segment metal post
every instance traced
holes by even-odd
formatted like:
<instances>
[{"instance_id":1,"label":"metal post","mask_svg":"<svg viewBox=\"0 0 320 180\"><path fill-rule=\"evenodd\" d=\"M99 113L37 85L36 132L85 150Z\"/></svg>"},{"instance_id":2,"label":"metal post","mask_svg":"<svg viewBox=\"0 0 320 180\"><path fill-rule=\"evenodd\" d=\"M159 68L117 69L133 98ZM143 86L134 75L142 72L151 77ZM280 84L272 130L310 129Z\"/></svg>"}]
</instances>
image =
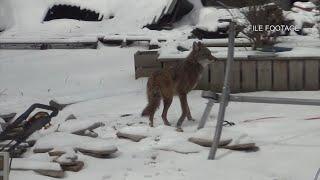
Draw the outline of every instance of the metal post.
<instances>
[{"instance_id":1,"label":"metal post","mask_svg":"<svg viewBox=\"0 0 320 180\"><path fill-rule=\"evenodd\" d=\"M215 101L211 99L209 99L209 100L206 107L204 112L201 118L201 120L198 126L198 129L202 129L204 127L210 113Z\"/></svg>"},{"instance_id":2,"label":"metal post","mask_svg":"<svg viewBox=\"0 0 320 180\"><path fill-rule=\"evenodd\" d=\"M221 134L223 126L224 119L226 107L228 105L229 93L230 95L229 87L229 83L231 71L231 66L233 62L234 54L235 33L235 22L231 21L229 27L229 33L228 52L228 56L225 75L224 84L222 91L222 95L220 100L220 104L217 122L215 133L211 149L209 155L208 159L211 160L215 159L216 152L218 147L221 136Z\"/></svg>"}]
</instances>

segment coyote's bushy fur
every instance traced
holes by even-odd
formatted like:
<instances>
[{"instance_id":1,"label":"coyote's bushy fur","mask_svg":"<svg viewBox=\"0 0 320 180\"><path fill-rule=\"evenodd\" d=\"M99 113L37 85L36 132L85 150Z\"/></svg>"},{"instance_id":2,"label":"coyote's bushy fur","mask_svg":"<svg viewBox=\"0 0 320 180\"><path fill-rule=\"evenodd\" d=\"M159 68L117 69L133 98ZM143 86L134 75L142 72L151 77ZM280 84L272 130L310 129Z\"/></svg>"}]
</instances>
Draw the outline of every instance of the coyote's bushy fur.
<instances>
[{"instance_id":1,"label":"coyote's bushy fur","mask_svg":"<svg viewBox=\"0 0 320 180\"><path fill-rule=\"evenodd\" d=\"M205 67L212 61L217 59L211 54L211 51L209 49L199 42L194 42L192 51L188 56L186 60L180 63L173 67L165 68L160 71L154 72L148 80L147 85L147 93L148 103L142 113L142 116L148 116L150 121L149 125L153 128L153 123L154 115L156 111L160 104L162 98L164 106L162 117L164 124L170 126L170 124L167 118L167 113L172 101L174 95L179 95L182 110L182 114L177 123L177 128L181 130L181 126L186 116L189 120L193 120L190 111L187 100L187 93L191 91L197 84L201 77L202 72Z\"/></svg>"}]
</instances>

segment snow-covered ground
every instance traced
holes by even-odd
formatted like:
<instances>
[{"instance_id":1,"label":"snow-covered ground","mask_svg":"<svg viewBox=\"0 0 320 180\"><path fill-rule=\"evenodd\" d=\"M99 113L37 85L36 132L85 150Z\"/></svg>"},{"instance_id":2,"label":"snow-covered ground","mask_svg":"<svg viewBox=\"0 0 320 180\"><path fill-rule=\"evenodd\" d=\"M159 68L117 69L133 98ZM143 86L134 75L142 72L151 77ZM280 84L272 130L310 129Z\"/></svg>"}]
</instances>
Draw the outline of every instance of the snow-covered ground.
<instances>
[{"instance_id":1,"label":"snow-covered ground","mask_svg":"<svg viewBox=\"0 0 320 180\"><path fill-rule=\"evenodd\" d=\"M206 128L199 132L196 128L207 101L201 98L200 91L191 91L189 100L192 112L196 122L185 121L183 125L185 133L177 133L173 127L164 127L159 112L156 115L155 128L147 128L148 119L139 116L146 103L145 92L146 78L134 80L133 55L138 47L125 48L111 47L101 47L96 50L48 50L44 51L14 50L0 50L0 90L5 90L4 94L0 96L0 112L22 112L33 103L48 103L52 98L62 102L79 102L64 109L53 121L53 126L47 130L43 130L35 135L39 142L36 146L44 146L49 144L41 141L48 134L52 136L59 123L63 125L67 116L74 114L80 124L87 121L98 122L103 122L107 125L95 130L99 135L97 141L106 142L105 146L114 145L119 149L112 159L99 159L83 155L78 152L79 160L86 162L83 170L77 173L68 172L65 179L71 180L82 179L113 180L170 179L174 180L185 179L211 179L228 180L233 179L246 180L250 179L283 180L290 180L313 179L320 166L320 141L320 120L303 120L319 116L319 108L310 106L300 106L236 103L229 104L225 120L236 122L236 126L224 128L224 135L231 134L234 141L253 141L260 147L260 151L251 153L239 152L222 149L218 149L217 160L213 161L206 161L209 149L188 142L187 139L198 134L211 134L216 120L218 105L215 105ZM249 93L249 95L271 96L320 99L320 92L267 92ZM149 136L138 143L116 138L116 132L123 127ZM19 180L28 178L36 180L53 179L39 175L31 171L11 171L10 179ZM167 117L172 123L176 123L180 113L179 101L175 99ZM24 155L26 159L48 162L48 157L39 157L30 152ZM58 144L69 141L63 139L59 134L56 140ZM124 114L132 114L131 116L119 117ZM186 154L178 152L191 152Z\"/></svg>"},{"instance_id":2,"label":"snow-covered ground","mask_svg":"<svg viewBox=\"0 0 320 180\"><path fill-rule=\"evenodd\" d=\"M307 106L236 103L229 103L225 120L236 122L235 126L224 128L223 137L233 139L233 143L255 142L261 151L250 153L219 149L216 161L207 161L209 149L188 142L189 137L203 137L212 138L219 105L215 105L205 129L197 131L197 125L207 102L201 97L201 91L192 91L189 95L189 103L195 122L185 121L183 125L184 133L177 133L174 127L164 127L158 110L155 119L155 128L148 128L148 119L139 116L146 103L145 91L147 78L135 79L133 55L138 50L145 50L145 47L139 46L124 48L99 45L97 50L0 50L0 114L15 112L22 113L33 103L47 103L53 99L62 103L75 103L62 110L57 117L52 119L52 125L49 129L36 132L32 138L37 140L35 148L55 147L69 152L71 148L78 147L96 149L115 148L119 150L109 159L99 159L77 153L79 160L85 162L85 168L77 173L67 172L66 180L83 180L87 179L104 180L137 180L150 179L161 180L165 179L174 180L214 179L223 180L298 180L313 179L320 166L320 120L319 107ZM23 2L19 0L0 0L0 30L7 29L0 33L0 40L4 38L14 40L30 40L52 38L75 38L84 39L117 34L125 36L134 35L167 38L172 40L162 44L161 52L163 56L177 53L188 54L175 51L177 45L191 46L192 41L186 39L194 27L213 30L225 24L211 23L212 19L218 20L217 15L225 16L227 11L201 7L200 0L190 0L195 6L193 11L176 24L172 31L151 31L142 27L152 20L155 14L159 14L168 0L155 1L143 0L129 1L136 6L120 6L125 0L113 0L103 1L59 0L55 2L77 5L101 12L106 17L114 14L114 19L105 19L100 22L87 22L72 20L58 20L47 22L42 22L45 13L54 3L48 0L30 0ZM290 47L295 51L278 54L282 56L320 56L318 33L314 26L309 36L297 36L281 37L279 46ZM33 154L31 149L24 156L24 160L14 162L14 167L23 169L27 166L51 165L52 158L45 154ZM312 92L267 92L247 93L247 95L320 99L320 91ZM95 122L102 122L106 125L95 130L99 136L95 139L69 134ZM32 171L21 171L13 170L9 177L14 180L31 179L35 180L54 179L37 174ZM302 21L316 22L315 12L295 11L288 17L300 19L295 25L301 25ZM174 125L181 114L179 99L175 98L168 114L169 121ZM139 142L134 142L116 137L118 130L148 136ZM216 57L226 57L227 48L210 48ZM247 55L253 52L245 48L236 48L236 56ZM72 113L78 119L64 121Z\"/></svg>"}]
</instances>

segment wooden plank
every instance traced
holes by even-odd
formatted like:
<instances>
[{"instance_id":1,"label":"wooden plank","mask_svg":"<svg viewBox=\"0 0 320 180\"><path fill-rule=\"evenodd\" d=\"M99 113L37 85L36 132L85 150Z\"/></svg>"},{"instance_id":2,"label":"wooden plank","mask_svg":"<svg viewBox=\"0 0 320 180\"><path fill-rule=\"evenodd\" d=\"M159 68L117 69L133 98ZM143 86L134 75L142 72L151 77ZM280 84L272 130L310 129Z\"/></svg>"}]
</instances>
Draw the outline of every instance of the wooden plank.
<instances>
[{"instance_id":1,"label":"wooden plank","mask_svg":"<svg viewBox=\"0 0 320 180\"><path fill-rule=\"evenodd\" d=\"M178 63L181 63L181 61L165 61L167 62L162 62L162 67L164 68L168 68L176 66Z\"/></svg>"},{"instance_id":2,"label":"wooden plank","mask_svg":"<svg viewBox=\"0 0 320 180\"><path fill-rule=\"evenodd\" d=\"M276 60L274 61L273 62L273 90L278 91L284 91L288 90L288 61Z\"/></svg>"},{"instance_id":3,"label":"wooden plank","mask_svg":"<svg viewBox=\"0 0 320 180\"><path fill-rule=\"evenodd\" d=\"M209 78L209 67L206 67L203 71L202 76L198 83L197 87L194 89L203 90L209 90L210 88L209 83L210 85Z\"/></svg>"},{"instance_id":4,"label":"wooden plank","mask_svg":"<svg viewBox=\"0 0 320 180\"><path fill-rule=\"evenodd\" d=\"M319 88L319 61L317 60L306 60L305 63L305 90L318 90Z\"/></svg>"},{"instance_id":5,"label":"wooden plank","mask_svg":"<svg viewBox=\"0 0 320 180\"><path fill-rule=\"evenodd\" d=\"M153 72L161 70L161 68L147 68L139 67L141 68L137 68L135 72L135 78L137 79L141 77L149 77L151 76Z\"/></svg>"},{"instance_id":6,"label":"wooden plank","mask_svg":"<svg viewBox=\"0 0 320 180\"><path fill-rule=\"evenodd\" d=\"M218 92L221 92L222 90L224 80L225 72L225 61L218 61L213 64L209 65L211 77L210 78L211 90Z\"/></svg>"},{"instance_id":7,"label":"wooden plank","mask_svg":"<svg viewBox=\"0 0 320 180\"><path fill-rule=\"evenodd\" d=\"M74 42L56 43L44 43L46 42L40 43L36 42L32 43L0 43L0 49L37 49L41 50L50 49L97 49L98 43L98 41L94 42Z\"/></svg>"},{"instance_id":8,"label":"wooden plank","mask_svg":"<svg viewBox=\"0 0 320 180\"><path fill-rule=\"evenodd\" d=\"M272 62L271 60L265 61L259 61L258 59L257 64L257 79L258 77L257 84L257 88L259 91L272 90Z\"/></svg>"},{"instance_id":9,"label":"wooden plank","mask_svg":"<svg viewBox=\"0 0 320 180\"><path fill-rule=\"evenodd\" d=\"M240 61L234 61L231 68L230 85L230 89L232 93L237 93L241 91L241 85L240 81L241 79L241 75L240 68L241 70L241 65Z\"/></svg>"},{"instance_id":10,"label":"wooden plank","mask_svg":"<svg viewBox=\"0 0 320 180\"><path fill-rule=\"evenodd\" d=\"M289 90L297 91L298 90L303 90L303 71L304 61L302 60L291 60L293 61L289 61Z\"/></svg>"},{"instance_id":11,"label":"wooden plank","mask_svg":"<svg viewBox=\"0 0 320 180\"><path fill-rule=\"evenodd\" d=\"M241 88L242 92L248 92L255 91L256 89L256 61L242 61L241 64L241 78L242 76Z\"/></svg>"},{"instance_id":12,"label":"wooden plank","mask_svg":"<svg viewBox=\"0 0 320 180\"><path fill-rule=\"evenodd\" d=\"M158 56L158 52L156 51L139 51L135 53L134 56L135 67L138 68L142 67L145 68L154 68L158 67L161 68L161 62L160 62L157 60Z\"/></svg>"},{"instance_id":13,"label":"wooden plank","mask_svg":"<svg viewBox=\"0 0 320 180\"><path fill-rule=\"evenodd\" d=\"M4 167L4 159L2 155L0 158L0 171L3 171Z\"/></svg>"}]
</instances>

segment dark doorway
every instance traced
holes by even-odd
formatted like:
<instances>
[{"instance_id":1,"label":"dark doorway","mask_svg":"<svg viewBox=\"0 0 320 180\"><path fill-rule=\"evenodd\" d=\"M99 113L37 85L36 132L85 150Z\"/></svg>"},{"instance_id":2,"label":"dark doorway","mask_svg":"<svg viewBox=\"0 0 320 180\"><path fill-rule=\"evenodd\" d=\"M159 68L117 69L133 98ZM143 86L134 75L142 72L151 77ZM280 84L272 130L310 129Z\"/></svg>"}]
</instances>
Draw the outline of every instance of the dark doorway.
<instances>
[{"instance_id":1,"label":"dark doorway","mask_svg":"<svg viewBox=\"0 0 320 180\"><path fill-rule=\"evenodd\" d=\"M103 16L100 17L100 13L92 10L86 9L82 9L78 6L62 5L54 5L53 7L49 9L44 19L44 21L48 21L58 19L72 19L84 21L101 21L103 18Z\"/></svg>"}]
</instances>

